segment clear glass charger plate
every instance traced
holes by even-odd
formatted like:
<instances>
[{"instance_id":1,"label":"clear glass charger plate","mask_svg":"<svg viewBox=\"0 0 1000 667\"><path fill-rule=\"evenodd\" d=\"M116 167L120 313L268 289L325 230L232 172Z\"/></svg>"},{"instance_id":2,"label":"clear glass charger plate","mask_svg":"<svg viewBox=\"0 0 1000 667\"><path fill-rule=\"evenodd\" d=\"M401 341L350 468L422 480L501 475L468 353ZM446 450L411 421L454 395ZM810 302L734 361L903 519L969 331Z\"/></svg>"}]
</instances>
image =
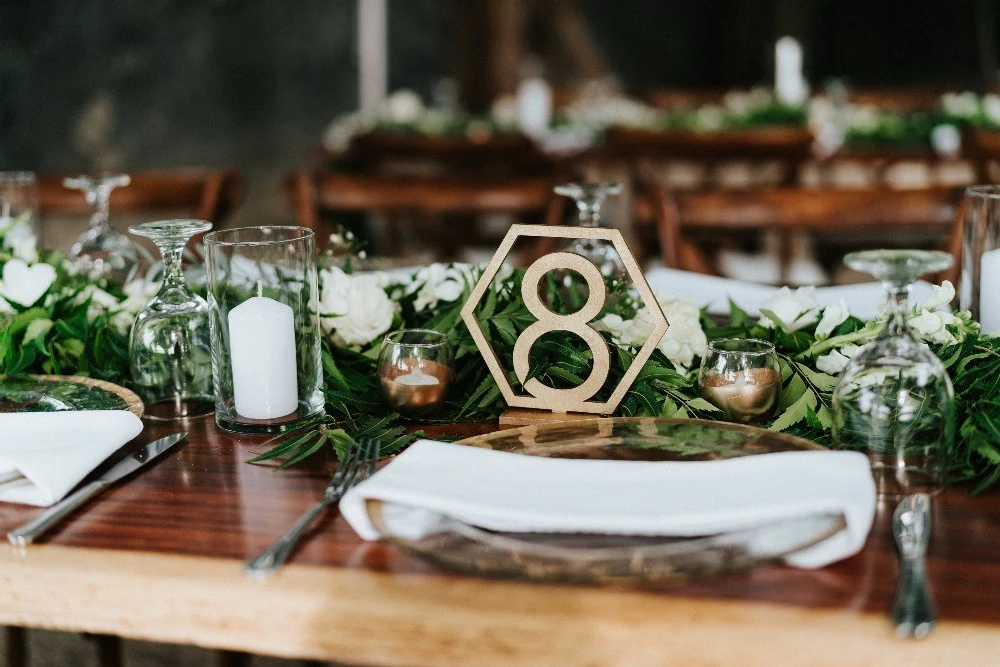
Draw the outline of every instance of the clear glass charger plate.
<instances>
[{"instance_id":1,"label":"clear glass charger plate","mask_svg":"<svg viewBox=\"0 0 1000 667\"><path fill-rule=\"evenodd\" d=\"M846 527L842 514L820 514L774 522L736 531L693 537L661 537L567 533L508 533L486 530L443 515L428 516L426 511L374 500L367 502L368 516L387 542L447 569L484 576L525 578L530 580L600 583L651 582L742 570L772 561L825 540ZM709 461L787 451L823 449L807 440L748 426L699 420L648 418L605 418L533 425L465 439L458 444L534 456L582 459L664 461ZM397 527L408 524L408 514L422 512L421 521L436 527L433 532L414 539Z\"/></svg>"},{"instance_id":2,"label":"clear glass charger plate","mask_svg":"<svg viewBox=\"0 0 1000 667\"><path fill-rule=\"evenodd\" d=\"M127 410L141 418L144 412L144 405L138 395L125 388L110 382L82 376L32 375L0 375L0 412L42 412L88 410Z\"/></svg>"}]
</instances>

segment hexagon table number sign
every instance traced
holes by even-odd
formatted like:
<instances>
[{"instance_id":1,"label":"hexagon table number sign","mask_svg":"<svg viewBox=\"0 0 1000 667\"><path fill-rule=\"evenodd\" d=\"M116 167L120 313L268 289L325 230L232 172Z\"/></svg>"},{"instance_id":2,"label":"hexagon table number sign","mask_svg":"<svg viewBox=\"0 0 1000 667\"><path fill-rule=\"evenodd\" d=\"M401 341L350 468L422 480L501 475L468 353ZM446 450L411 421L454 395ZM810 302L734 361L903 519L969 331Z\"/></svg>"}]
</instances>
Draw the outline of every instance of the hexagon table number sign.
<instances>
[{"instance_id":1,"label":"hexagon table number sign","mask_svg":"<svg viewBox=\"0 0 1000 667\"><path fill-rule=\"evenodd\" d=\"M510 409L500 419L502 427L612 414L622 400L668 327L668 322L619 230L604 228L550 226L515 224L509 230L463 307L461 315ZM607 292L603 276L595 265L580 255L564 251L547 254L537 260L526 270L522 283L522 298L528 310L537 320L522 332L515 343L511 361L515 375L522 384L526 395L516 393L490 342L475 317L475 310L486 294L514 244L521 237L552 237L566 239L599 239L613 244L653 321L653 329L620 381L605 401L591 400L605 384L610 370L610 350L604 337L589 324L603 310ZM543 335L555 331L566 331L581 337L594 355L591 373L580 385L569 388L555 388L544 385L536 377L525 382L529 369L529 356L532 345ZM583 277L589 287L589 298L580 310L569 314L554 313L547 308L538 295L538 287L545 274L554 270L573 270Z\"/></svg>"}]
</instances>

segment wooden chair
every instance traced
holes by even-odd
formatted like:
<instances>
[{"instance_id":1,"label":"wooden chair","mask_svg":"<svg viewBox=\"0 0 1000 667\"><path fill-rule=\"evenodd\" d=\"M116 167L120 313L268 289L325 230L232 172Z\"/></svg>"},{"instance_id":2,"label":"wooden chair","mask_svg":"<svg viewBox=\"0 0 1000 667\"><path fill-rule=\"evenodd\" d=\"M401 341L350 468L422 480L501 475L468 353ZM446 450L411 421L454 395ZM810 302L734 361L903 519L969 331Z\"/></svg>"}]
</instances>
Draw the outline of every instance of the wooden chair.
<instances>
[{"instance_id":1,"label":"wooden chair","mask_svg":"<svg viewBox=\"0 0 1000 667\"><path fill-rule=\"evenodd\" d=\"M387 254L397 255L401 249L400 238L404 219L415 219L419 223L431 218L450 216L474 216L489 213L508 213L523 218L540 220L548 213L554 183L549 178L520 178L486 179L451 177L425 178L334 173L313 174L299 170L286 178L286 187L299 224L314 230L322 236L329 231L324 214L340 212L383 213L391 224L386 239ZM453 227L447 229L446 242L450 247L472 235L467 227Z\"/></svg>"},{"instance_id":2,"label":"wooden chair","mask_svg":"<svg viewBox=\"0 0 1000 667\"><path fill-rule=\"evenodd\" d=\"M187 215L219 224L241 201L244 193L244 179L237 170L185 169L184 170L140 171L129 172L132 184L112 191L110 205L112 212L124 211L167 212L189 211ZM63 187L63 179L70 174L41 174L38 179L39 205L41 215L64 214L89 214L91 210L81 192Z\"/></svg>"},{"instance_id":3,"label":"wooden chair","mask_svg":"<svg viewBox=\"0 0 1000 667\"><path fill-rule=\"evenodd\" d=\"M668 266L703 273L715 273L711 255L696 240L697 234L708 235L755 230L777 230L786 234L797 232L825 233L851 231L860 233L886 227L899 232L930 230L940 233L941 247L956 256L956 267L948 275L955 276L961 252L961 189L943 188L916 190L865 189L859 190L785 188L740 191L718 190L669 193L662 189L651 201L663 260Z\"/></svg>"}]
</instances>

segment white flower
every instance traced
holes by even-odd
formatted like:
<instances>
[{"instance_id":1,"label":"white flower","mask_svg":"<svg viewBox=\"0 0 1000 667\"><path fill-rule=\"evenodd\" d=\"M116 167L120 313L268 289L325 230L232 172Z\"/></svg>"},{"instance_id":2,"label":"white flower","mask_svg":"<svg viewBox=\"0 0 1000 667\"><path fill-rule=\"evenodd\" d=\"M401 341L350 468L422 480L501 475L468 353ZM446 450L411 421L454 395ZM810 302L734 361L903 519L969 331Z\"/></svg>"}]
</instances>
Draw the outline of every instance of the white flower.
<instances>
[{"instance_id":1,"label":"white flower","mask_svg":"<svg viewBox=\"0 0 1000 667\"><path fill-rule=\"evenodd\" d=\"M707 339L700 323L700 311L694 303L680 298L657 295L657 299L669 323L669 328L659 342L658 347L671 362L680 370L685 370L690 367L695 357L703 356L707 350Z\"/></svg>"},{"instance_id":2,"label":"white flower","mask_svg":"<svg viewBox=\"0 0 1000 667\"><path fill-rule=\"evenodd\" d=\"M707 349L707 339L700 325L700 311L694 303L686 300L668 295L657 294L657 299L669 323L669 329L656 345L679 371L684 372L690 367L695 357L704 355ZM646 342L654 328L648 309L642 307L633 319L625 320L616 314L608 314L597 323L598 328L609 331L617 344L636 348Z\"/></svg>"},{"instance_id":3,"label":"white flower","mask_svg":"<svg viewBox=\"0 0 1000 667\"><path fill-rule=\"evenodd\" d=\"M983 97L982 101L983 111L986 117L993 123L1000 126L1000 96L993 94L988 94Z\"/></svg>"},{"instance_id":4,"label":"white flower","mask_svg":"<svg viewBox=\"0 0 1000 667\"><path fill-rule=\"evenodd\" d=\"M822 318L816 328L815 335L817 339L824 339L828 337L836 327L840 326L849 316L848 308L846 303L842 297L837 305L833 306L829 306L824 310Z\"/></svg>"},{"instance_id":5,"label":"white flower","mask_svg":"<svg viewBox=\"0 0 1000 667\"><path fill-rule=\"evenodd\" d=\"M973 117L979 112L979 101L977 95L973 92L968 91L961 93L946 93L941 96L941 105L945 112L953 116L964 118Z\"/></svg>"},{"instance_id":6,"label":"white flower","mask_svg":"<svg viewBox=\"0 0 1000 667\"><path fill-rule=\"evenodd\" d=\"M3 235L3 247L12 250L13 257L23 260L28 263L33 263L38 260L37 245L37 239L31 227L26 221L23 220L18 222Z\"/></svg>"},{"instance_id":7,"label":"white flower","mask_svg":"<svg viewBox=\"0 0 1000 667\"><path fill-rule=\"evenodd\" d=\"M806 327L816 322L818 318L819 306L815 296L815 287L811 286L799 287L794 293L787 287L783 287L779 290L761 306L761 313L766 310L774 314L789 331L793 332ZM762 316L758 322L763 326L773 328L777 323L773 322L766 316Z\"/></svg>"},{"instance_id":8,"label":"white flower","mask_svg":"<svg viewBox=\"0 0 1000 667\"><path fill-rule=\"evenodd\" d=\"M818 370L831 375L838 375L848 365L850 358L837 350L833 350L829 353L821 356L816 359L816 366Z\"/></svg>"},{"instance_id":9,"label":"white flower","mask_svg":"<svg viewBox=\"0 0 1000 667\"><path fill-rule=\"evenodd\" d=\"M388 97L384 103L383 114L389 120L395 123L403 124L416 122L425 110L420 96L412 90L406 89L401 89Z\"/></svg>"},{"instance_id":10,"label":"white flower","mask_svg":"<svg viewBox=\"0 0 1000 667\"><path fill-rule=\"evenodd\" d=\"M463 292L466 283L471 277L470 266L449 266L439 263L435 263L418 271L406 293L411 294L416 293L417 297L414 302L414 308L416 312L420 312L429 307L434 307L441 301L452 302L459 298Z\"/></svg>"},{"instance_id":11,"label":"white flower","mask_svg":"<svg viewBox=\"0 0 1000 667\"><path fill-rule=\"evenodd\" d=\"M321 271L322 286L320 304L321 323L325 331L332 336L333 342L339 346L365 345L382 335L391 327L395 306L383 289L371 280L347 275L339 268Z\"/></svg>"},{"instance_id":12,"label":"white flower","mask_svg":"<svg viewBox=\"0 0 1000 667\"><path fill-rule=\"evenodd\" d=\"M23 306L32 306L42 297L55 281L56 277L56 269L49 264L41 263L29 267L26 261L22 259L12 259L6 263L3 269L3 280L0 286L0 295L8 301L14 302Z\"/></svg>"},{"instance_id":13,"label":"white flower","mask_svg":"<svg viewBox=\"0 0 1000 667\"><path fill-rule=\"evenodd\" d=\"M954 300L956 292L954 287L951 282L946 280L940 285L933 286L932 294L921 304L915 310L920 310L924 309L933 311L943 306L947 306Z\"/></svg>"},{"instance_id":14,"label":"white flower","mask_svg":"<svg viewBox=\"0 0 1000 667\"><path fill-rule=\"evenodd\" d=\"M925 340L944 345L948 345L957 342L955 336L947 329L947 325L957 323L957 318L949 313L928 311L925 307L918 315L909 318L909 327Z\"/></svg>"}]
</instances>

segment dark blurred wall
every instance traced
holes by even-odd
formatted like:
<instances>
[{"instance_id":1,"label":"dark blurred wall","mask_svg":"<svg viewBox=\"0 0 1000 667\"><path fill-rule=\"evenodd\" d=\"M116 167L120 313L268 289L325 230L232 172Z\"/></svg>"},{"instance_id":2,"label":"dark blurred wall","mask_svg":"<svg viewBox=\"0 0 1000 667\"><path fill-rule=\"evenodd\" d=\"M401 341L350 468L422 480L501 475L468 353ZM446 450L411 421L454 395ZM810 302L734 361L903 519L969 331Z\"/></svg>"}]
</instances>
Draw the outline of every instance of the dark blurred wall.
<instances>
[{"instance_id":1,"label":"dark blurred wall","mask_svg":"<svg viewBox=\"0 0 1000 667\"><path fill-rule=\"evenodd\" d=\"M332 118L356 107L356 0L0 0L0 168L55 170L162 167L197 164L239 166L252 175L251 196L256 182L274 184L285 170L301 164ZM771 81L774 38L787 33L800 37L806 49L806 69L815 85L830 77L844 77L854 85L942 85L983 88L989 68L996 84L996 25L998 0L579 0L577 4L598 56L630 87L696 86L707 87L747 86ZM461 11L462 3L445 0L389 0L390 88L411 87L428 99L435 81L457 69L448 12ZM993 41L991 57L983 58L983 42ZM465 41L481 49L480 38Z\"/></svg>"}]
</instances>

